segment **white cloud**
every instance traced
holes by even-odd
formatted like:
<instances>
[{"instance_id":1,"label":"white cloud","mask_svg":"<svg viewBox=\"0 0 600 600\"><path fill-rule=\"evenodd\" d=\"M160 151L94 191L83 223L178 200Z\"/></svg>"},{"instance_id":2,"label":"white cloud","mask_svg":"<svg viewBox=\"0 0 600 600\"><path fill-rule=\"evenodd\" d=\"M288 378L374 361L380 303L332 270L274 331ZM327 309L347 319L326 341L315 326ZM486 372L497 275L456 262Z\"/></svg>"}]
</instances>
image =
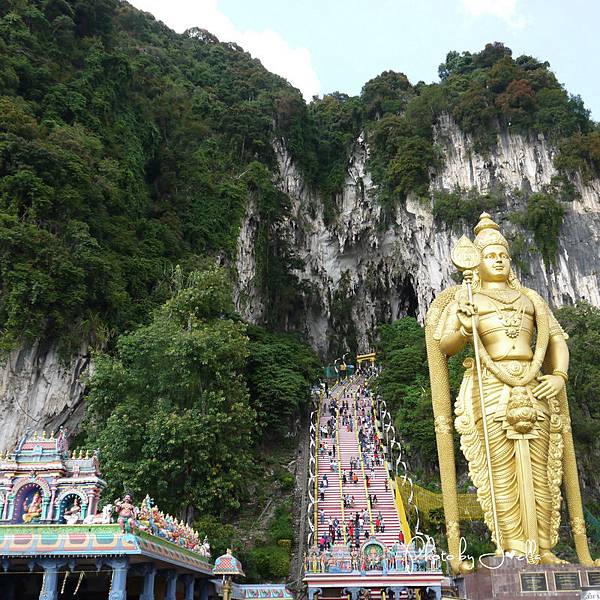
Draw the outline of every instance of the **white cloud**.
<instances>
[{"instance_id":1,"label":"white cloud","mask_svg":"<svg viewBox=\"0 0 600 600\"><path fill-rule=\"evenodd\" d=\"M218 0L129 0L135 7L151 13L171 28L180 33L192 27L197 27L208 30L224 42L235 42L254 57L259 59L267 69L287 79L291 84L300 89L306 100L310 100L312 96L320 93L320 83L313 67L311 53L307 48L294 48L278 33L270 29L260 31L246 30L238 30L229 18L219 10Z\"/></svg>"},{"instance_id":2,"label":"white cloud","mask_svg":"<svg viewBox=\"0 0 600 600\"><path fill-rule=\"evenodd\" d=\"M516 27L522 27L526 25L526 21L522 15L520 15L517 9L517 0L461 0L462 7L465 12L475 17L486 16L492 16L504 21L511 26Z\"/></svg>"}]
</instances>

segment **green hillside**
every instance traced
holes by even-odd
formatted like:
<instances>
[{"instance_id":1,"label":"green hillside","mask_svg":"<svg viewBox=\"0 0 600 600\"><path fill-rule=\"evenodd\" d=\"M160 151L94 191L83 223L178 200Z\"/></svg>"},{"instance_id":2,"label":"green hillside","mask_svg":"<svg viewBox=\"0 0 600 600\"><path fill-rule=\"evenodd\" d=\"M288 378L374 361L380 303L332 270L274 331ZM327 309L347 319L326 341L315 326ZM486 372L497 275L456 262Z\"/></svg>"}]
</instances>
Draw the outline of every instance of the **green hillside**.
<instances>
[{"instance_id":1,"label":"green hillside","mask_svg":"<svg viewBox=\"0 0 600 600\"><path fill-rule=\"evenodd\" d=\"M280 136L303 169L308 182L321 191L327 220L335 220L337 192L343 183L348 153L360 130L366 130L372 149L370 168L380 190L378 201L391 208L411 191L426 196L432 167L441 161L433 140L433 125L441 114L450 114L464 131L474 135L482 152L493 145L498 125L513 131L547 134L561 147L555 162L565 176L579 169L588 177L600 169L600 133L579 98L568 95L546 64L526 55L514 59L503 44L489 44L477 54L450 52L440 68L441 83L412 85L403 74L388 71L366 83L359 98L333 93L306 106L298 91L235 45L219 43L209 32L196 29L179 35L125 3L114 0L3 0L0 23L0 300L1 347L10 349L18 338L60 337L67 350L84 338L104 343L110 335L144 322L152 308L167 299L165 281L174 262L193 268L199 256L232 259L240 224L249 197L255 197L262 220L259 238L259 287L267 301L266 321L277 328L298 306L300 293L309 293L290 271L300 264L291 247L276 235L277 225L289 210L289 199L273 187L271 177L275 164L271 140ZM562 213L556 199L573 193L566 177L561 177L551 194L533 198L522 222L536 233L549 227L556 237ZM435 197L434 215L449 224L493 206L499 200L449 190ZM553 258L553 244L541 247L549 261Z\"/></svg>"},{"instance_id":2,"label":"green hillside","mask_svg":"<svg viewBox=\"0 0 600 600\"><path fill-rule=\"evenodd\" d=\"M303 105L300 93L233 44L221 44L209 33L197 30L179 36L149 16L115 0L33 1L2 1L0 36L0 266L1 275L0 314L3 348L10 348L19 337L57 337L74 344L86 336L103 343L109 335L145 321L151 308L166 300L165 281L174 262L193 268L199 255L230 259L234 254L239 225L250 195L255 197L266 224L261 232L264 293L270 298L268 317L274 323L288 307L296 281L287 272L293 257L286 245L272 239L272 230L287 208L286 198L271 186L270 174L275 159L271 146L278 106L289 102Z\"/></svg>"}]
</instances>

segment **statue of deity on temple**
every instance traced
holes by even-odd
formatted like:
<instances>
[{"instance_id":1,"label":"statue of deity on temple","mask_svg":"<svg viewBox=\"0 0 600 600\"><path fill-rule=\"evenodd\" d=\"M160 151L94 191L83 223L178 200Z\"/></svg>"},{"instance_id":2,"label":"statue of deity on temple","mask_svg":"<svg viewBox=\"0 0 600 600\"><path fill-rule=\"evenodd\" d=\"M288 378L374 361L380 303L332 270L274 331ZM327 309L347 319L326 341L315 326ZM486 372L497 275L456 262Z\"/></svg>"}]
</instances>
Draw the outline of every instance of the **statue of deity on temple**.
<instances>
[{"instance_id":1,"label":"statue of deity on temple","mask_svg":"<svg viewBox=\"0 0 600 600\"><path fill-rule=\"evenodd\" d=\"M24 523L34 523L40 520L42 509L42 499L40 494L36 491L33 495L29 504L26 499L23 504L23 515L22 519Z\"/></svg>"},{"instance_id":2,"label":"statue of deity on temple","mask_svg":"<svg viewBox=\"0 0 600 600\"><path fill-rule=\"evenodd\" d=\"M434 415L448 541L454 571L467 569L459 560L460 537L452 422L460 436L460 445L469 467L469 474L477 490L477 496L499 555L522 556L547 564L563 562L552 551L558 540L562 484L564 488L578 559L585 565L593 564L587 543L566 392L569 364L568 338L546 303L536 292L521 285L512 269L508 242L488 213L483 213L475 229L475 239L462 238L453 253L453 261L463 274L463 284L446 289L433 301L426 318L426 336ZM464 349L470 343L475 357L464 360L465 372L452 414L447 359Z\"/></svg>"},{"instance_id":3,"label":"statue of deity on temple","mask_svg":"<svg viewBox=\"0 0 600 600\"><path fill-rule=\"evenodd\" d=\"M65 520L67 524L72 525L78 523L81 518L82 509L81 504L79 497L75 497L72 506L65 510L64 515Z\"/></svg>"},{"instance_id":4,"label":"statue of deity on temple","mask_svg":"<svg viewBox=\"0 0 600 600\"><path fill-rule=\"evenodd\" d=\"M130 494L125 494L123 498L115 501L114 505L118 515L117 522L120 526L123 533L126 533L126 526L130 533L133 529L134 523L138 511L137 508L133 503L132 498Z\"/></svg>"}]
</instances>

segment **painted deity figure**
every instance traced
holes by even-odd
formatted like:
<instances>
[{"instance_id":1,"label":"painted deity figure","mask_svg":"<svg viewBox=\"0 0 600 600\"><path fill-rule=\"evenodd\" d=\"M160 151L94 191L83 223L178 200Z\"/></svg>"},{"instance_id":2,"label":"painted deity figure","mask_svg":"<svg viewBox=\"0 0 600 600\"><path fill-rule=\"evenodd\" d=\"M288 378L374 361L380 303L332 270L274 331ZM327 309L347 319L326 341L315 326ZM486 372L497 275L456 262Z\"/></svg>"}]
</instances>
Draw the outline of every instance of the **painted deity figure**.
<instances>
[{"instance_id":1,"label":"painted deity figure","mask_svg":"<svg viewBox=\"0 0 600 600\"><path fill-rule=\"evenodd\" d=\"M26 499L23 504L23 516L22 518L24 523L31 523L39 521L42 511L42 499L40 494L36 491L28 504Z\"/></svg>"},{"instance_id":2,"label":"painted deity figure","mask_svg":"<svg viewBox=\"0 0 600 600\"><path fill-rule=\"evenodd\" d=\"M152 519L152 502L148 494L142 502L137 519L138 526L140 530L145 531L151 531Z\"/></svg>"},{"instance_id":3,"label":"painted deity figure","mask_svg":"<svg viewBox=\"0 0 600 600\"><path fill-rule=\"evenodd\" d=\"M433 302L426 318L427 347L432 385L432 396L450 554L459 556L459 534L455 468L452 444L452 415L446 358L460 352L473 338L475 329L480 366L472 359L465 360L465 372L455 407L455 424L485 518L500 553L528 557L543 563L562 563L551 551L558 541L563 472L566 495L577 552L581 563L592 564L586 538L565 387L568 378L569 356L565 333L544 300L535 292L522 286L512 271L508 243L488 214L483 213L475 230L474 245L466 240L478 266L464 271L464 284L444 290ZM463 568L455 561L452 565L455 571Z\"/></svg>"},{"instance_id":4,"label":"painted deity figure","mask_svg":"<svg viewBox=\"0 0 600 600\"><path fill-rule=\"evenodd\" d=\"M132 501L132 498L130 494L126 494L123 498L115 501L114 505L118 515L117 522L120 526L124 534L127 526L130 532L132 530L137 511L135 506Z\"/></svg>"},{"instance_id":5,"label":"painted deity figure","mask_svg":"<svg viewBox=\"0 0 600 600\"><path fill-rule=\"evenodd\" d=\"M209 542L207 537L205 535L202 545L199 549L199 551L202 556L209 557L211 556L211 550Z\"/></svg>"},{"instance_id":6,"label":"painted deity figure","mask_svg":"<svg viewBox=\"0 0 600 600\"><path fill-rule=\"evenodd\" d=\"M66 510L65 509L64 516L65 520L68 525L72 525L77 523L81 518L82 507L81 506L81 501L79 497L75 497L72 506Z\"/></svg>"}]
</instances>

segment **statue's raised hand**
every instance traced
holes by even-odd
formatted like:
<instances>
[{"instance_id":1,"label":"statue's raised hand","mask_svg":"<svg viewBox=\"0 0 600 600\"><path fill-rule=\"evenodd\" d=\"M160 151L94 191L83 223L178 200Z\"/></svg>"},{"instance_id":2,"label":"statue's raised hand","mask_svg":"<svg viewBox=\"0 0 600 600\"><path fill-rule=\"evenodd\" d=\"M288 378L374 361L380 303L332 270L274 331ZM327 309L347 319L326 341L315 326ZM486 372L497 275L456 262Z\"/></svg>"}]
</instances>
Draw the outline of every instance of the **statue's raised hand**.
<instances>
[{"instance_id":1,"label":"statue's raised hand","mask_svg":"<svg viewBox=\"0 0 600 600\"><path fill-rule=\"evenodd\" d=\"M478 316L478 310L475 304L467 301L458 303L457 316L461 326L470 336L472 334L473 320L475 320L475 326L477 326Z\"/></svg>"}]
</instances>

